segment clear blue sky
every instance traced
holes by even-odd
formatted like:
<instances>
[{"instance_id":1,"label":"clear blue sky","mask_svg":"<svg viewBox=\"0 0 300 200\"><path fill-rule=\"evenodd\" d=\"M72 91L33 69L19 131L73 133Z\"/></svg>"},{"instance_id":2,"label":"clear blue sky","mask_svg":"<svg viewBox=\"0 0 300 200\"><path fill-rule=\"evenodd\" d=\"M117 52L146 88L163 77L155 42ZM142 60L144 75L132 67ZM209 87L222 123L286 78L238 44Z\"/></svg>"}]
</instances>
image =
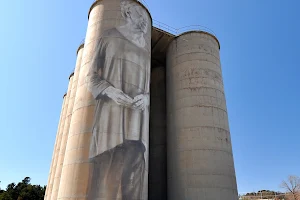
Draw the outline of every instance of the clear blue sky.
<instances>
[{"instance_id":1,"label":"clear blue sky","mask_svg":"<svg viewBox=\"0 0 300 200\"><path fill-rule=\"evenodd\" d=\"M147 0L153 18L174 27L198 24L209 27L217 34L221 44L221 57L230 123L236 170L239 192L250 192L254 190L265 189L279 190L279 183L290 174L300 175L300 150L299 146L300 136L300 105L300 70L299 59L300 47L299 0L284 1L280 0L212 0L208 1L196 0ZM1 67L0 90L1 94L0 103L0 175L1 187L5 188L8 183L21 181L24 176L30 176L34 184L47 184L48 175L63 96L67 88L68 78L75 65L77 47L85 36L88 10L93 1L55 0L50 1L32 0L1 1L0 12L0 37L1 45L0 49Z\"/></svg>"}]
</instances>

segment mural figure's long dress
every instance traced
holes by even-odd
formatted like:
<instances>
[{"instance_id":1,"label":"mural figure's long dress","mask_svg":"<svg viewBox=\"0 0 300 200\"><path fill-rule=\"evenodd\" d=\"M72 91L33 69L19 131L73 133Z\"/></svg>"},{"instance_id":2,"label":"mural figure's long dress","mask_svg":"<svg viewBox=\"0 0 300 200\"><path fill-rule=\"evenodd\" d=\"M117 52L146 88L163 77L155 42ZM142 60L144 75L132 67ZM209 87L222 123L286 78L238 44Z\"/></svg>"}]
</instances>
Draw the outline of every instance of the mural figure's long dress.
<instances>
[{"instance_id":1,"label":"mural figure's long dress","mask_svg":"<svg viewBox=\"0 0 300 200\"><path fill-rule=\"evenodd\" d=\"M117 194L123 200L127 199L131 200L136 199L147 199L148 167L149 115L149 106L144 110L138 110L116 104L113 100L104 95L103 92L107 87L112 86L119 89L132 98L141 94L149 94L150 64L150 52L143 48L137 46L122 35L118 30L114 28L103 33L96 49L95 55L91 64L89 72L87 75L87 85L97 102L95 111L93 132L90 149L90 159L92 163L93 169L91 170L89 190L89 199L101 199L106 200L117 199ZM142 156L138 154L138 149L142 149ZM130 174L125 168L132 168ZM141 163L139 156L143 158ZM128 189L128 187L133 187L132 189Z\"/></svg>"}]
</instances>

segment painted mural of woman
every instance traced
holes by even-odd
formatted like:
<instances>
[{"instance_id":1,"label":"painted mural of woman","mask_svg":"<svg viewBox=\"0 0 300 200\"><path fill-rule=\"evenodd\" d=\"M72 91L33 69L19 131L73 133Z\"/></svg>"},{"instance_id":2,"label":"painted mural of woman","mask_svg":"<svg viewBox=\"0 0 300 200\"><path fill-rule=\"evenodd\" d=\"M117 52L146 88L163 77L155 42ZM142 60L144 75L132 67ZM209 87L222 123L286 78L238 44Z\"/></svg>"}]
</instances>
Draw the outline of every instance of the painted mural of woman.
<instances>
[{"instance_id":1,"label":"painted mural of woman","mask_svg":"<svg viewBox=\"0 0 300 200\"><path fill-rule=\"evenodd\" d=\"M119 196L123 200L146 200L147 196L148 158L149 111L150 57L149 44L146 44L145 35L151 30L148 23L149 19L148 13L141 6L135 2L125 0L120 2L122 15L126 21L125 25L107 30L102 34L97 46L95 54L86 80L88 89L92 94L96 101L96 106L94 120L93 132L90 149L90 161L92 164L89 187L88 200L117 200Z\"/></svg>"}]
</instances>

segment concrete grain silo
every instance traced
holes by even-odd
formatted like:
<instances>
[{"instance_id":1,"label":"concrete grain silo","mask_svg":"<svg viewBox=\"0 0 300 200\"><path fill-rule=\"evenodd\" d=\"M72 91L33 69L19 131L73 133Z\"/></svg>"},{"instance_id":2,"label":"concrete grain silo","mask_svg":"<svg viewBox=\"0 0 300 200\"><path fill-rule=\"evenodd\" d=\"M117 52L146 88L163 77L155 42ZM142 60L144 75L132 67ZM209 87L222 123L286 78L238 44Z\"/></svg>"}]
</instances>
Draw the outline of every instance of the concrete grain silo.
<instances>
[{"instance_id":1,"label":"concrete grain silo","mask_svg":"<svg viewBox=\"0 0 300 200\"><path fill-rule=\"evenodd\" d=\"M164 66L152 66L151 77L151 95L150 118L150 129L149 140L150 148L149 161L150 159L149 168L149 200L163 200L167 199L167 167L166 134L166 71L165 73L166 67Z\"/></svg>"},{"instance_id":2,"label":"concrete grain silo","mask_svg":"<svg viewBox=\"0 0 300 200\"><path fill-rule=\"evenodd\" d=\"M80 45L77 51L77 56L75 68L74 73L71 74L69 78L70 82L68 90L69 96L69 101L67 109L66 117L65 122L61 144L58 160L55 178L54 185L52 193L52 199L57 199L57 197L61 183L61 174L65 156L66 147L68 139L69 133L70 124L72 116L75 96L77 89L78 76L81 64L82 56L82 51L83 45L84 44Z\"/></svg>"},{"instance_id":3,"label":"concrete grain silo","mask_svg":"<svg viewBox=\"0 0 300 200\"><path fill-rule=\"evenodd\" d=\"M228 119L219 53L220 45L215 35L202 31L189 31L177 36L179 30L157 25L161 28L152 26L152 18L146 7L137 0L96 0L91 6L88 16L88 25L84 44L78 48L76 65L74 73L70 78L68 92L64 100L51 166L45 200L167 200L234 200L238 198Z\"/></svg>"},{"instance_id":4,"label":"concrete grain silo","mask_svg":"<svg viewBox=\"0 0 300 200\"><path fill-rule=\"evenodd\" d=\"M60 131L62 124L63 113L64 111L65 105L65 101L66 93L63 97L63 101L60 116L59 123L55 141L54 148L52 156L52 162L51 160L50 170L48 178L47 186L45 194L45 200L48 199L49 194L51 194L52 190L53 181L54 177L52 174L53 174L53 169L55 165L56 167L56 160L55 162L56 154L56 148L58 144L58 139L60 136Z\"/></svg>"},{"instance_id":5,"label":"concrete grain silo","mask_svg":"<svg viewBox=\"0 0 300 200\"><path fill-rule=\"evenodd\" d=\"M79 75L81 66L82 57L84 46L84 44L81 44L78 49L77 52L77 57L76 64L74 72L72 88L70 96L70 101L69 99L70 104L68 108L68 117L67 115L70 124L71 124L72 119L74 110L74 103L77 90L78 80ZM63 163L62 162L62 167L61 171L63 171L63 167L67 161L66 160L65 156L69 150L68 148L67 150L67 144L70 143L77 143L78 141L78 136L70 137L70 125L68 131L68 135L66 135L65 147ZM58 193L57 195L59 195L63 190L65 183L66 183L63 176L62 177L61 175L60 182Z\"/></svg>"},{"instance_id":6,"label":"concrete grain silo","mask_svg":"<svg viewBox=\"0 0 300 200\"><path fill-rule=\"evenodd\" d=\"M228 119L220 61L219 50L220 46L218 40L212 35L206 32L196 31L191 31L176 37L169 47L167 54L167 113L168 173L168 199L177 200L192 199L212 199L237 200L238 198L231 142Z\"/></svg>"},{"instance_id":7,"label":"concrete grain silo","mask_svg":"<svg viewBox=\"0 0 300 200\"><path fill-rule=\"evenodd\" d=\"M61 123L59 131L59 134L56 146L55 145L54 163L53 163L51 175L49 185L47 186L48 188L47 200L51 200L52 198L53 190L55 182L55 178L58 161L61 144L65 122L67 112L69 97L68 93L66 93L64 97L64 105L63 112L61 118ZM70 82L69 83L70 85Z\"/></svg>"},{"instance_id":8,"label":"concrete grain silo","mask_svg":"<svg viewBox=\"0 0 300 200\"><path fill-rule=\"evenodd\" d=\"M151 41L152 45L151 50L151 82L150 86L151 90L150 109L150 124L149 143L150 147L149 164L149 195L148 200L163 200L167 199L167 142L166 133L167 129L166 116L166 52L170 43L174 38L175 36L172 34L162 30L155 27L152 27Z\"/></svg>"},{"instance_id":9,"label":"concrete grain silo","mask_svg":"<svg viewBox=\"0 0 300 200\"><path fill-rule=\"evenodd\" d=\"M87 198L88 188L88 184L90 169L89 157L90 143L93 127L95 107L96 102L90 91L87 88L86 83L86 79L96 49L99 42L99 38L105 31L124 24L125 22L121 15L120 6L120 0L104 0L102 1L96 1L91 7L89 14L89 19L87 32L85 42L85 47L83 53L81 68L79 76L76 95L74 105L74 110L69 132L69 138L78 137L78 142L70 142L71 140L67 143L64 166L63 165L62 176L63 184L60 188L58 199L83 199ZM151 34L147 34L147 44L150 45ZM132 0L131 2L141 6L138 2ZM149 66L150 64L150 48L149 50ZM149 30L151 30L151 21L150 23ZM149 74L149 80L150 78L150 71ZM133 59L131 62L135 62Z\"/></svg>"},{"instance_id":10,"label":"concrete grain silo","mask_svg":"<svg viewBox=\"0 0 300 200\"><path fill-rule=\"evenodd\" d=\"M66 113L63 131L61 139L61 142L59 150L58 155L57 163L55 173L53 187L51 196L51 200L56 200L60 184L61 174L62 167L64 159L65 152L65 148L68 135L70 124L70 117L69 108L72 107L72 102L70 101L71 97L73 81L74 73L72 73L69 78L69 85L67 93L68 104L66 106Z\"/></svg>"}]
</instances>

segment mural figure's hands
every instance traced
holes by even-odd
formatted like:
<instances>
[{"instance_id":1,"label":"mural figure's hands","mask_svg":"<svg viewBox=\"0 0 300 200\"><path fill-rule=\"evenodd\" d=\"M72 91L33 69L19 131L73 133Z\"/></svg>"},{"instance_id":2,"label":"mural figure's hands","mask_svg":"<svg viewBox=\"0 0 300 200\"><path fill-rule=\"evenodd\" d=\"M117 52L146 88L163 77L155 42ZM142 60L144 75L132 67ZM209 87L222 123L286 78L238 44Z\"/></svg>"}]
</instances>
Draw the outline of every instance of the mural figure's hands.
<instances>
[{"instance_id":1,"label":"mural figure's hands","mask_svg":"<svg viewBox=\"0 0 300 200\"><path fill-rule=\"evenodd\" d=\"M133 103L134 102L132 98L125 94L122 90L115 88L111 86L110 86L104 90L103 93L107 95L110 98L116 103L119 105L122 105L126 107L131 107Z\"/></svg>"},{"instance_id":2,"label":"mural figure's hands","mask_svg":"<svg viewBox=\"0 0 300 200\"><path fill-rule=\"evenodd\" d=\"M150 102L149 94L141 94L137 96L133 99L133 108L143 110L148 106L149 106Z\"/></svg>"}]
</instances>

